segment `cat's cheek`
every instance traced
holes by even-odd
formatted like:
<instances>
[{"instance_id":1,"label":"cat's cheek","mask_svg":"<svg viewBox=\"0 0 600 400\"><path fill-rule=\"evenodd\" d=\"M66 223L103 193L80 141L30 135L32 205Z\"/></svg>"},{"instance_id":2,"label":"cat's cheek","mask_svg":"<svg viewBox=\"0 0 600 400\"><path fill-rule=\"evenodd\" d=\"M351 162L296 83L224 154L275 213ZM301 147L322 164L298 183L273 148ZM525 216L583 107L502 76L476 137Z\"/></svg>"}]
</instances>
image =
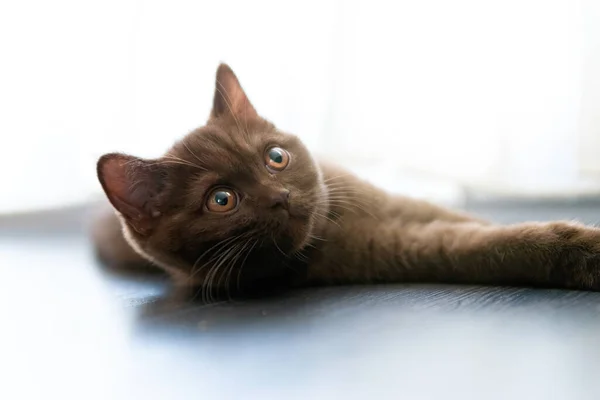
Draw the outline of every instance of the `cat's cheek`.
<instances>
[{"instance_id":1,"label":"cat's cheek","mask_svg":"<svg viewBox=\"0 0 600 400\"><path fill-rule=\"evenodd\" d=\"M183 265L170 257L166 257L152 250L152 246L135 235L127 226L123 226L123 236L136 253L154 265L160 268L172 277L173 282L179 281L183 281L184 279L188 279L188 274L184 272Z\"/></svg>"},{"instance_id":2,"label":"cat's cheek","mask_svg":"<svg viewBox=\"0 0 600 400\"><path fill-rule=\"evenodd\" d=\"M293 252L300 251L308 245L310 241L310 237L314 227L314 222L312 218L307 219L309 220L301 221L290 221L291 229L291 235L293 246Z\"/></svg>"}]
</instances>

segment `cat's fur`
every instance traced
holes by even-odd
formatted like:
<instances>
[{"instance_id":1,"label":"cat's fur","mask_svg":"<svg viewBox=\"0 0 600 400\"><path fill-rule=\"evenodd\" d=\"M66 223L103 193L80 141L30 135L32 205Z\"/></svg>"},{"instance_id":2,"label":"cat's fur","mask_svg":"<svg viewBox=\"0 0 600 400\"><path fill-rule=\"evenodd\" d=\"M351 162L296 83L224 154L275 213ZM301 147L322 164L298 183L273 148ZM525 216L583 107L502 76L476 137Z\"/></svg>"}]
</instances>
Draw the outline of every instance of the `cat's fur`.
<instances>
[{"instance_id":1,"label":"cat's fur","mask_svg":"<svg viewBox=\"0 0 600 400\"><path fill-rule=\"evenodd\" d=\"M104 155L98 162L98 177L118 216L107 215L94 231L98 251L107 262L114 264L144 264L148 260L171 273L177 283L201 288L206 296L220 293L247 293L297 285L374 283L379 282L433 282L516 285L594 290L600 290L600 229L569 222L529 223L504 226L494 224L421 201L389 194L335 166L315 161L297 137L276 130L275 126L258 115L229 67L222 64L218 69L213 109L206 125L188 134L159 159L147 160L117 153ZM211 213L205 206L210 189L220 185L235 189L240 195L238 208L226 213ZM292 156L288 167L279 173L265 166L265 150L278 145ZM289 203L279 200L284 190L289 190Z\"/></svg>"}]
</instances>

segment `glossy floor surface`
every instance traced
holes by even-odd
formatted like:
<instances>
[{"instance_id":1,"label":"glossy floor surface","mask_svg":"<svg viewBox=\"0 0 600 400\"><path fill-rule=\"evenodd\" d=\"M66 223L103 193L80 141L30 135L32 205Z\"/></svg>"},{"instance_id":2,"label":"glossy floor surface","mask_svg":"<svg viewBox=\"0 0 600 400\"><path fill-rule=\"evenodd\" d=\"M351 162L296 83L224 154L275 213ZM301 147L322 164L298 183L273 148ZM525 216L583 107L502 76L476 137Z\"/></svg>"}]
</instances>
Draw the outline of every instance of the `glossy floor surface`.
<instances>
[{"instance_id":1,"label":"glossy floor surface","mask_svg":"<svg viewBox=\"0 0 600 400\"><path fill-rule=\"evenodd\" d=\"M86 213L79 211L67 214L57 212L0 219L0 366L1 370L0 397L6 399L440 399L600 399L600 294L587 292L435 285L396 285L310 289L268 299L210 305L168 302L164 276L125 276L101 269L93 258L82 227ZM548 207L514 208L505 209L483 208L478 213L503 222L530 219L577 218L592 223L600 219L600 207Z\"/></svg>"}]
</instances>

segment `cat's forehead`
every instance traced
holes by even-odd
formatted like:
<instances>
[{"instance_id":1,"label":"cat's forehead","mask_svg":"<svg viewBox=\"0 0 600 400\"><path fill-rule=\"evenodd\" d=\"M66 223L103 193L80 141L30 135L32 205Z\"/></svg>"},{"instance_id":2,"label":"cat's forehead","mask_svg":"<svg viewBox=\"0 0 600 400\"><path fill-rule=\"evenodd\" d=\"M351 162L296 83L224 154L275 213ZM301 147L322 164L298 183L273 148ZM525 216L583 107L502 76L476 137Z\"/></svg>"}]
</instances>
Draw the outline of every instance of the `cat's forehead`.
<instances>
[{"instance_id":1,"label":"cat's forehead","mask_svg":"<svg viewBox=\"0 0 600 400\"><path fill-rule=\"evenodd\" d=\"M173 149L179 157L187 159L193 158L197 161L211 165L220 164L232 167L238 164L246 164L257 157L262 158L265 150L270 146L291 146L290 135L279 132L270 124L264 123L245 124L241 122L236 124L225 126L210 125L197 129L189 134Z\"/></svg>"},{"instance_id":2,"label":"cat's forehead","mask_svg":"<svg viewBox=\"0 0 600 400\"><path fill-rule=\"evenodd\" d=\"M207 172L213 173L225 177L234 176L250 178L258 173L263 172L265 152L272 146L281 146L290 150L296 145L295 137L277 131L272 125L264 124L245 125L240 124L226 129L219 126L205 126L192 132L174 146L167 154L199 166Z\"/></svg>"}]
</instances>

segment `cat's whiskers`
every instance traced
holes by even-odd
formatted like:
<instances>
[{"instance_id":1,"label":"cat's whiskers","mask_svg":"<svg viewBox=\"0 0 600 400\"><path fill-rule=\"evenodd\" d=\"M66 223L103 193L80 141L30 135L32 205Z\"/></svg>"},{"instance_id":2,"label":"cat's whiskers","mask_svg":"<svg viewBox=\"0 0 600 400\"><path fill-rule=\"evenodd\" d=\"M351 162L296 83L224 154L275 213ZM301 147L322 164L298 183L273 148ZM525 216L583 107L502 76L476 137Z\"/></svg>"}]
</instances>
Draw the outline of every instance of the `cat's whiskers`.
<instances>
[{"instance_id":1,"label":"cat's whiskers","mask_svg":"<svg viewBox=\"0 0 600 400\"><path fill-rule=\"evenodd\" d=\"M339 187L330 189L327 197L317 200L316 204L333 206L347 210L356 214L357 210L365 213L375 219L380 219L368 209L369 204L367 203L368 199L364 198L369 194L352 188Z\"/></svg>"},{"instance_id":2,"label":"cat's whiskers","mask_svg":"<svg viewBox=\"0 0 600 400\"><path fill-rule=\"evenodd\" d=\"M371 195L365 192L350 188L345 188L339 187L341 188L335 188L328 190L327 194L329 197L338 196L348 196L348 197L352 196L357 199L369 198L372 196Z\"/></svg>"},{"instance_id":3,"label":"cat's whiskers","mask_svg":"<svg viewBox=\"0 0 600 400\"><path fill-rule=\"evenodd\" d=\"M242 255L244 255L243 262L239 265L236 286L239 291L240 278L247 259L259 241L258 239L254 239L253 243L252 240L253 236L257 233L254 231L250 231L248 236L250 236L248 240L244 242L241 246L237 246L234 252L236 255L234 259L232 259L229 267L228 274L225 284L227 289L227 293L230 300L231 300L230 291L229 280L237 262ZM252 242L252 246L248 245Z\"/></svg>"},{"instance_id":4,"label":"cat's whiskers","mask_svg":"<svg viewBox=\"0 0 600 400\"><path fill-rule=\"evenodd\" d=\"M182 144L191 155L202 164L204 164L204 161L194 153L191 149L191 148L186 144L185 139L181 141ZM206 169L199 166L197 167L204 169L202 170L206 170Z\"/></svg>"},{"instance_id":5,"label":"cat's whiskers","mask_svg":"<svg viewBox=\"0 0 600 400\"><path fill-rule=\"evenodd\" d=\"M324 185L328 188L334 188L345 187L355 189L357 189L355 182L351 181L337 181L331 182L323 181Z\"/></svg>"},{"instance_id":6,"label":"cat's whiskers","mask_svg":"<svg viewBox=\"0 0 600 400\"><path fill-rule=\"evenodd\" d=\"M352 190L347 190L332 190L328 192L327 196L319 200L347 200L360 203L366 206L368 205L371 198L369 194L363 192Z\"/></svg>"},{"instance_id":7,"label":"cat's whiskers","mask_svg":"<svg viewBox=\"0 0 600 400\"><path fill-rule=\"evenodd\" d=\"M215 265L211 270L207 276L207 292L209 297L209 301L212 302L213 296L214 282L217 276L219 271L224 267L230 258L236 253L240 246L240 243L236 243L226 250ZM226 268L221 275L217 282L217 290L219 287L219 285L224 273L226 272Z\"/></svg>"},{"instance_id":8,"label":"cat's whiskers","mask_svg":"<svg viewBox=\"0 0 600 400\"><path fill-rule=\"evenodd\" d=\"M325 184L324 186L320 186L312 188L305 193L308 195L313 195L322 194L323 190L324 190L328 193L329 193L341 190L347 189L350 191L358 191L357 189L346 184L342 182L338 183L340 184Z\"/></svg>"},{"instance_id":9,"label":"cat's whiskers","mask_svg":"<svg viewBox=\"0 0 600 400\"><path fill-rule=\"evenodd\" d=\"M285 254L277 244L275 238L273 237L271 237L272 241L277 249L284 257L289 258L289 255Z\"/></svg>"},{"instance_id":10,"label":"cat's whiskers","mask_svg":"<svg viewBox=\"0 0 600 400\"><path fill-rule=\"evenodd\" d=\"M215 287L215 279L217 288L221 288L221 282L226 276L231 274L237 262L242 255L244 250L252 239L255 232L249 231L225 239L214 245L202 254L195 263L189 278L190 280L203 269L208 266L209 270L203 279L200 291L196 295L193 300L200 294L204 302L213 302L213 291ZM200 268L194 270L195 267L205 255L212 252L213 254ZM226 277L226 286L228 284ZM228 293L229 296L229 289L227 289Z\"/></svg>"},{"instance_id":11,"label":"cat's whiskers","mask_svg":"<svg viewBox=\"0 0 600 400\"><path fill-rule=\"evenodd\" d=\"M326 179L323 180L324 184L325 183L332 181L336 179L339 179L350 176L354 176L354 174L350 173L345 173L347 174L343 174L336 176L330 177Z\"/></svg>"},{"instance_id":12,"label":"cat's whiskers","mask_svg":"<svg viewBox=\"0 0 600 400\"><path fill-rule=\"evenodd\" d=\"M205 292L209 301L212 302L212 281L218 272L220 267L233 249L236 247L235 241L234 244L226 247L223 251L221 251L219 257L211 267L204 279L204 283L206 288Z\"/></svg>"},{"instance_id":13,"label":"cat's whiskers","mask_svg":"<svg viewBox=\"0 0 600 400\"><path fill-rule=\"evenodd\" d=\"M355 214L359 213L356 211L361 211L369 216L374 219L380 220L380 218L367 209L365 206L357 202L348 201L344 200L334 199L329 201L330 205L346 210Z\"/></svg>"},{"instance_id":14,"label":"cat's whiskers","mask_svg":"<svg viewBox=\"0 0 600 400\"><path fill-rule=\"evenodd\" d=\"M313 234L309 234L308 237L315 240L326 242L327 240L323 238Z\"/></svg>"},{"instance_id":15,"label":"cat's whiskers","mask_svg":"<svg viewBox=\"0 0 600 400\"><path fill-rule=\"evenodd\" d=\"M247 236L249 236L249 232L245 232L231 237L229 241L219 249L215 252L215 254L206 262L210 263L214 260L218 262L218 260L229 247L226 246L233 246L237 240L243 239Z\"/></svg>"},{"instance_id":16,"label":"cat's whiskers","mask_svg":"<svg viewBox=\"0 0 600 400\"><path fill-rule=\"evenodd\" d=\"M314 249L318 248L315 245L315 244L309 242L305 244L303 249L307 247L309 247ZM310 236L309 237L310 239Z\"/></svg>"},{"instance_id":17,"label":"cat's whiskers","mask_svg":"<svg viewBox=\"0 0 600 400\"><path fill-rule=\"evenodd\" d=\"M333 215L336 219L340 219L342 217L338 212L331 210L329 210L328 213L329 214Z\"/></svg>"},{"instance_id":18,"label":"cat's whiskers","mask_svg":"<svg viewBox=\"0 0 600 400\"><path fill-rule=\"evenodd\" d=\"M328 221L334 224L339 228L341 229L341 227L339 223L326 215L320 213L316 211L314 211L314 215L318 217L323 218ZM339 216L338 217L339 219Z\"/></svg>"},{"instance_id":19,"label":"cat's whiskers","mask_svg":"<svg viewBox=\"0 0 600 400\"><path fill-rule=\"evenodd\" d=\"M224 247L217 261L216 260L214 273L210 273L206 275L205 281L207 284L209 292L213 292L212 291L213 282L220 267L223 265L232 257L237 253L243 242L237 242L251 236L252 236L253 232L247 232L243 234L238 236L234 242L230 242L226 248ZM221 279L219 278L218 285ZM225 274L226 268L224 272Z\"/></svg>"},{"instance_id":20,"label":"cat's whiskers","mask_svg":"<svg viewBox=\"0 0 600 400\"><path fill-rule=\"evenodd\" d=\"M196 168L200 168L196 166L196 165L185 162L182 162L170 160L160 160L162 161L157 161L153 163L149 163L147 164L151 166L156 165L171 164L174 165L181 165Z\"/></svg>"},{"instance_id":21,"label":"cat's whiskers","mask_svg":"<svg viewBox=\"0 0 600 400\"><path fill-rule=\"evenodd\" d=\"M254 248L259 241L258 239L255 239L252 245L247 252L242 262L238 271L238 273L236 285L238 292L240 288L240 280L243 268L248 257L252 252Z\"/></svg>"},{"instance_id":22,"label":"cat's whiskers","mask_svg":"<svg viewBox=\"0 0 600 400\"><path fill-rule=\"evenodd\" d=\"M223 275L219 278L218 285L220 286L221 279L225 276L225 282L224 287L226 290L228 300L232 301L230 286L229 284L232 272L236 265L244 250L247 246L251 239L248 239L239 246L238 250L236 250L235 255L232 257L224 271Z\"/></svg>"},{"instance_id":23,"label":"cat's whiskers","mask_svg":"<svg viewBox=\"0 0 600 400\"><path fill-rule=\"evenodd\" d=\"M205 295L205 291L206 285L209 279L215 265L211 263L214 260L219 261L229 247L228 246L235 242L238 239L244 235L242 234L222 240L203 253L196 261L193 266L188 280L190 280L207 266L209 267L209 271L202 280L202 284L200 290L194 297L192 300L193 302L200 293L204 302L208 299ZM213 255L202 265L196 271L195 268L196 266L204 256L212 251L214 249L216 249Z\"/></svg>"},{"instance_id":24,"label":"cat's whiskers","mask_svg":"<svg viewBox=\"0 0 600 400\"><path fill-rule=\"evenodd\" d=\"M200 169L204 171L205 171L209 170L203 166L199 165L188 160L183 159L172 154L168 153L162 158L168 159L166 160L177 161L183 163L192 167Z\"/></svg>"},{"instance_id":25,"label":"cat's whiskers","mask_svg":"<svg viewBox=\"0 0 600 400\"><path fill-rule=\"evenodd\" d=\"M343 194L352 195L356 195L367 196L369 195L365 193L351 188L339 187L341 188L333 188L328 190L327 193L329 195Z\"/></svg>"},{"instance_id":26,"label":"cat's whiskers","mask_svg":"<svg viewBox=\"0 0 600 400\"><path fill-rule=\"evenodd\" d=\"M347 204L352 205L356 205L350 201L347 201L347 199L324 199L326 200L319 201L314 204L320 205L337 206L339 206L338 207L352 212L356 214L357 210L349 207L342 207L341 205Z\"/></svg>"},{"instance_id":27,"label":"cat's whiskers","mask_svg":"<svg viewBox=\"0 0 600 400\"><path fill-rule=\"evenodd\" d=\"M325 186L328 188L337 188L342 187L355 188L353 185L346 181L340 181L338 182L324 182Z\"/></svg>"},{"instance_id":28,"label":"cat's whiskers","mask_svg":"<svg viewBox=\"0 0 600 400\"><path fill-rule=\"evenodd\" d=\"M202 269L208 262L200 267L198 270L195 270L196 266L201 261L203 257L211 252L211 251L219 246L224 246L225 244L230 242L236 239L235 235L234 237L229 237L222 240L214 245L204 252L197 258L190 271L190 274L188 278L188 282L198 273L202 270ZM213 259L212 256L209 260L209 262Z\"/></svg>"},{"instance_id":29,"label":"cat's whiskers","mask_svg":"<svg viewBox=\"0 0 600 400\"><path fill-rule=\"evenodd\" d=\"M230 301L231 299L231 291L230 280L234 269L240 258L244 257L242 263L239 267L240 270L243 266L248 255L247 251L251 246L249 245L253 242L252 237L251 237L245 241L238 252L235 257L230 263L229 271L226 278L225 282L225 286L227 290L227 294Z\"/></svg>"},{"instance_id":30,"label":"cat's whiskers","mask_svg":"<svg viewBox=\"0 0 600 400\"><path fill-rule=\"evenodd\" d=\"M303 250L299 250L293 253L293 255L299 260L302 262L308 263L310 260L303 252Z\"/></svg>"},{"instance_id":31,"label":"cat's whiskers","mask_svg":"<svg viewBox=\"0 0 600 400\"><path fill-rule=\"evenodd\" d=\"M308 257L301 253L295 253L294 255L298 260L302 262L307 263L311 260L308 259Z\"/></svg>"},{"instance_id":32,"label":"cat's whiskers","mask_svg":"<svg viewBox=\"0 0 600 400\"><path fill-rule=\"evenodd\" d=\"M354 204L358 204L363 206L367 206L366 200L361 199L356 197L338 195L336 196L332 196L327 199L330 203L333 202L348 202Z\"/></svg>"}]
</instances>

